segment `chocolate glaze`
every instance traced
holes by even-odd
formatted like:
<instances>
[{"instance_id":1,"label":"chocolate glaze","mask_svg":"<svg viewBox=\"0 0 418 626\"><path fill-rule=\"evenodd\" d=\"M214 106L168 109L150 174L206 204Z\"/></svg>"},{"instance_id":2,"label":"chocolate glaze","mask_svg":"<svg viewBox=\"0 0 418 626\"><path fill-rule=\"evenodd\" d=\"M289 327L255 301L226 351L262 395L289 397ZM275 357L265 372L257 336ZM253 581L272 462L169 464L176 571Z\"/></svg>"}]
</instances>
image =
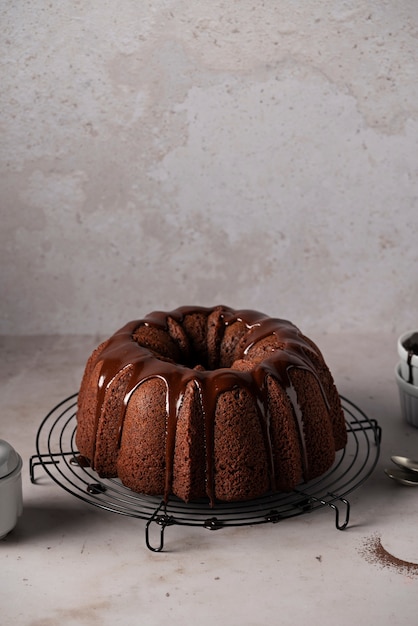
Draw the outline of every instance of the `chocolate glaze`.
<instances>
[{"instance_id":1,"label":"chocolate glaze","mask_svg":"<svg viewBox=\"0 0 418 626\"><path fill-rule=\"evenodd\" d=\"M194 313L204 313L207 317L214 309L201 307L181 307L171 312L154 312L148 315L144 319L130 322L113 335L97 360L102 363L99 379L95 431L98 425L100 412L106 390L116 375L122 370L129 367L132 371L124 396L125 410L122 414L119 429L119 442L122 435L125 413L131 396L137 387L150 378L157 377L165 382L167 397L167 419L165 499L170 495L173 476L175 438L177 417L187 385L191 380L198 387L205 424L207 494L212 504L214 500L214 466L213 462L214 448L214 423L217 398L224 392L238 387L247 389L257 400L259 417L269 457L271 487L275 484L273 457L270 439L270 419L267 401L267 376L273 376L288 392L289 398L294 408L294 414L303 450L305 450L303 426L298 416L300 412L297 402L297 395L289 375L290 368L297 367L310 371L316 378L322 389L309 355L313 350L296 327L289 321L270 318L259 312L250 310L235 311L223 306L221 316L224 328L238 321L243 322L247 329L243 342L242 359L247 355L252 346L266 337L275 335L283 345L283 349L276 350L249 371L241 371L225 368L206 370L200 367L196 369L158 357L154 352L138 344L133 337L136 330L144 324L167 332L167 318L171 318L181 324L185 316ZM326 395L321 391L327 406ZM303 462L306 467L306 457Z\"/></svg>"},{"instance_id":2,"label":"chocolate glaze","mask_svg":"<svg viewBox=\"0 0 418 626\"><path fill-rule=\"evenodd\" d=\"M407 359L407 363L409 370L408 383L413 384L413 372L412 359L414 355L418 355L418 332L415 332L403 342L403 346L408 354Z\"/></svg>"}]
</instances>

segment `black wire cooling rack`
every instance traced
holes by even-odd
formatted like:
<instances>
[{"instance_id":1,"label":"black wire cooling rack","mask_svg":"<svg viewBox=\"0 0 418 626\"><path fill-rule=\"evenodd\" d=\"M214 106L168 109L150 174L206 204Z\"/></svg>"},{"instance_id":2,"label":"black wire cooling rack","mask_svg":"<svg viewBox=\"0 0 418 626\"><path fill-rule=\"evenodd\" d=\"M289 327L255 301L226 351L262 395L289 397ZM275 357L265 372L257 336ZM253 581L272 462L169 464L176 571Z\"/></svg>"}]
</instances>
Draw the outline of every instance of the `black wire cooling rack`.
<instances>
[{"instance_id":1,"label":"black wire cooling rack","mask_svg":"<svg viewBox=\"0 0 418 626\"><path fill-rule=\"evenodd\" d=\"M213 508L204 500L186 504L173 496L165 503L161 498L134 493L117 479L100 479L94 471L83 463L75 444L77 393L64 400L51 410L41 423L36 438L36 454L30 458L30 476L32 483L36 483L35 468L39 465L62 488L77 498L102 509L127 516L146 520L145 543L150 550L158 552L163 550L165 529L172 525L197 526L211 530L234 526L276 523L284 519L311 512L319 508L328 507L334 511L336 528L343 531L349 523L350 505L346 496L365 482L375 468L380 453L381 429L376 420L369 419L361 410L346 398L341 397L343 408L345 413L348 441L346 448L338 452L333 467L319 478L302 485L290 493L277 493L238 503L217 503ZM157 524L157 539L155 544L151 542L151 528Z\"/></svg>"}]
</instances>

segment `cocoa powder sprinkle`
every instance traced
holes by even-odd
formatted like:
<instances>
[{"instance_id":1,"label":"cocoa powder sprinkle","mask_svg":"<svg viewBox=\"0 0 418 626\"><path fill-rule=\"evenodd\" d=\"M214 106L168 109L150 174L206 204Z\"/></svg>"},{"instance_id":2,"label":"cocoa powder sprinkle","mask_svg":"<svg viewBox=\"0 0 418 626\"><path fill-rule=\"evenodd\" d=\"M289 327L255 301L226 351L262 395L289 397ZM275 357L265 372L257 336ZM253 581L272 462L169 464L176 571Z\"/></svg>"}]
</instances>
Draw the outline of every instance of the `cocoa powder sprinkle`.
<instances>
[{"instance_id":1,"label":"cocoa powder sprinkle","mask_svg":"<svg viewBox=\"0 0 418 626\"><path fill-rule=\"evenodd\" d=\"M360 549L360 553L369 563L380 566L382 568L387 568L400 574L406 575L410 577L418 577L418 563L411 562L398 558L387 551L382 544L380 536L375 534L365 539L362 548Z\"/></svg>"}]
</instances>

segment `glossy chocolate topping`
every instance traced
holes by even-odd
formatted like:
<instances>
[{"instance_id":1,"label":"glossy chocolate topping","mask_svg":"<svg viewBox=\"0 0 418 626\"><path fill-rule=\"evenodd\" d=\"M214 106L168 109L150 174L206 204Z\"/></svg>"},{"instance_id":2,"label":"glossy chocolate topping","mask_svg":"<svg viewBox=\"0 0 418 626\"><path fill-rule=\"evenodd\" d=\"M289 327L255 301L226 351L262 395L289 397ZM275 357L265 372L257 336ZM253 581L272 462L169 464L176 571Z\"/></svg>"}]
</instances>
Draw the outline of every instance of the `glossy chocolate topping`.
<instances>
[{"instance_id":1,"label":"glossy chocolate topping","mask_svg":"<svg viewBox=\"0 0 418 626\"><path fill-rule=\"evenodd\" d=\"M134 338L135 331L141 326L147 326L168 332L167 320L171 318L181 325L186 315L201 314L208 316L215 309L200 307L182 307L170 312L153 312L141 320L130 322L113 335L97 360L101 363L96 420L96 430L106 389L118 373L125 368L130 368L131 372L124 399L125 411L134 390L146 380L155 377L165 381L167 397L167 426L165 499L169 497L172 485L175 438L177 417L187 385L191 381L198 387L205 427L207 483L207 496L214 502L213 469L214 440L213 435L217 398L224 392L238 387L247 389L257 401L259 417L267 449L270 453L270 481L274 485L273 457L271 448L266 378L271 375L285 388L292 403L302 446L304 448L304 437L296 393L289 375L290 368L296 367L310 371L319 382L309 355L313 353L313 348L304 338L298 329L289 321L270 318L259 312L250 310L235 311L227 307L221 307L221 320L224 330L235 322L244 323L246 330L241 346L240 358L245 361L251 348L260 341L270 336L275 336L283 347L274 349L260 362L247 371L230 368L206 369L202 367L194 368L181 363L175 363L140 345ZM119 441L123 430L124 412L119 427Z\"/></svg>"},{"instance_id":2,"label":"glossy chocolate topping","mask_svg":"<svg viewBox=\"0 0 418 626\"><path fill-rule=\"evenodd\" d=\"M418 332L415 332L403 342L403 346L408 353L407 360L409 371L408 383L413 384L413 374L412 359L414 355L418 355Z\"/></svg>"}]
</instances>

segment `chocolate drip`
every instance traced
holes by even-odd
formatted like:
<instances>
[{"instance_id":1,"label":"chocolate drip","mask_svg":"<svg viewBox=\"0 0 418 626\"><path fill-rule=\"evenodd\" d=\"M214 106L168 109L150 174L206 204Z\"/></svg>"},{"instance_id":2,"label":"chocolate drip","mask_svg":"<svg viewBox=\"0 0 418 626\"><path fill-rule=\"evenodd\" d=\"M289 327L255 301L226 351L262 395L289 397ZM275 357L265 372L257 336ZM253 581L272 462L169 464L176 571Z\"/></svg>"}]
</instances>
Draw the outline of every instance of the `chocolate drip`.
<instances>
[{"instance_id":1,"label":"chocolate drip","mask_svg":"<svg viewBox=\"0 0 418 626\"><path fill-rule=\"evenodd\" d=\"M412 359L414 355L418 355L418 332L415 332L403 342L403 346L407 352L407 363L409 370L408 379L407 383L413 384L413 372Z\"/></svg>"},{"instance_id":2,"label":"chocolate drip","mask_svg":"<svg viewBox=\"0 0 418 626\"><path fill-rule=\"evenodd\" d=\"M270 483L273 489L275 484L273 457L270 435L270 420L267 397L267 377L272 375L288 392L289 398L294 407L294 412L303 450L305 449L303 427L301 420L297 418L299 409L296 396L289 374L290 368L297 367L307 370L313 374L322 388L309 356L314 349L304 339L299 330L289 321L270 318L256 311L234 311L226 307L220 307L224 327L239 321L245 324L247 331L242 344L242 357L244 361L252 347L265 338L275 335L282 347L271 352L260 362L247 371L224 368L205 370L199 367L194 369L185 365L173 362L140 345L134 340L135 330L144 325L167 332L167 318L171 317L181 325L185 316L194 313L204 313L207 317L214 310L202 307L182 307L168 313L158 312L151 313L142 320L132 321L115 333L99 356L97 361L102 363L99 377L95 431L97 431L101 409L106 391L117 373L126 368L130 368L131 374L125 391L124 406L119 427L119 441L121 440L125 415L129 400L136 389L145 381L155 377L164 381L166 386L167 417L166 432L166 456L165 499L169 497L172 485L176 428L178 414L187 385L191 381L198 386L205 427L207 494L212 504L215 498L214 487L214 427L217 398L223 393L236 388L245 388L257 401L257 408L267 451L269 456ZM322 394L327 405L326 396L323 389ZM306 457L303 462L306 466Z\"/></svg>"}]
</instances>

